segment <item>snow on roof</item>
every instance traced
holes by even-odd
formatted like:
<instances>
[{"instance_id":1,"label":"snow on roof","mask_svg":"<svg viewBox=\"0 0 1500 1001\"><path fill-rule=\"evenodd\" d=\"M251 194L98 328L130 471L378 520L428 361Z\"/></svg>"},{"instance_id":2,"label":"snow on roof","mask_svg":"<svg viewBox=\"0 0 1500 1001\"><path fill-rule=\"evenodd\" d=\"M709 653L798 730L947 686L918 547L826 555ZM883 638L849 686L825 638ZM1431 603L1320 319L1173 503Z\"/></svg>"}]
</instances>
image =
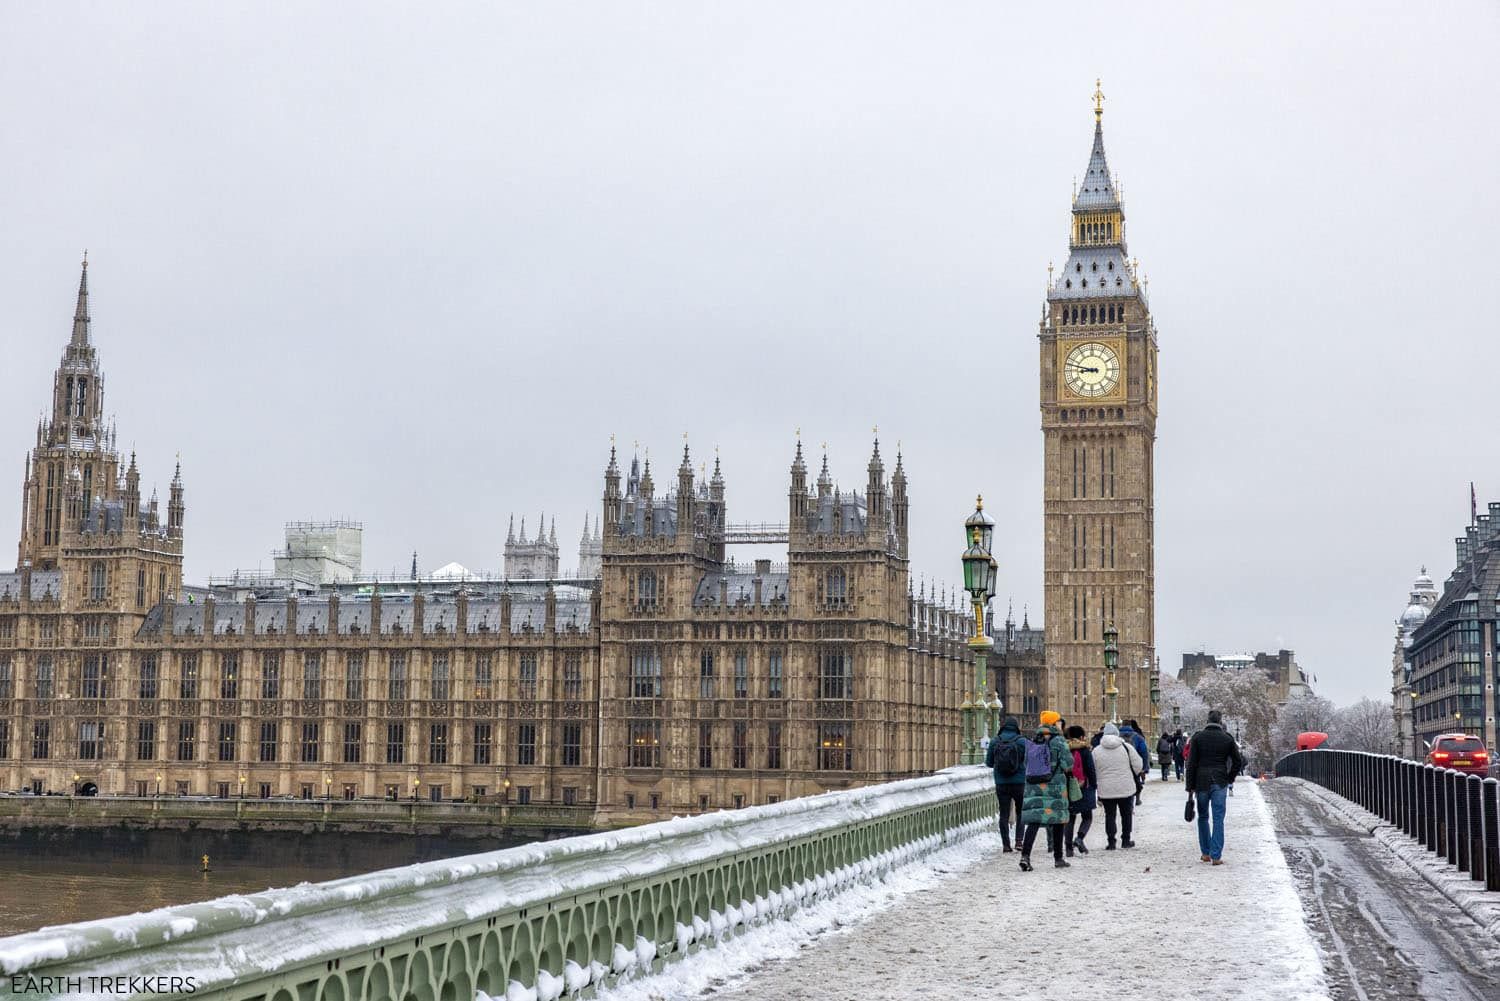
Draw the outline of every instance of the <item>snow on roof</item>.
<instances>
[{"instance_id":1,"label":"snow on roof","mask_svg":"<svg viewBox=\"0 0 1500 1001\"><path fill-rule=\"evenodd\" d=\"M457 562L450 562L441 567L430 575L430 579L441 580L461 580L473 576L472 571Z\"/></svg>"}]
</instances>

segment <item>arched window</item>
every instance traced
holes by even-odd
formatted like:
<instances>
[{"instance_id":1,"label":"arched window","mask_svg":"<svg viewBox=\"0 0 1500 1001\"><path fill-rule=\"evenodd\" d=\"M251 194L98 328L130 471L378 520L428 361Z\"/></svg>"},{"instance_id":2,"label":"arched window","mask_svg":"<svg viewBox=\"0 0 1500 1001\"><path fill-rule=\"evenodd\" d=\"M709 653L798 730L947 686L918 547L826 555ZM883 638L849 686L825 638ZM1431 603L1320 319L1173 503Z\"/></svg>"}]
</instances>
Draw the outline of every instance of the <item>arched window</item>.
<instances>
[{"instance_id":1,"label":"arched window","mask_svg":"<svg viewBox=\"0 0 1500 1001\"><path fill-rule=\"evenodd\" d=\"M107 577L105 565L101 562L96 562L90 566L89 587L89 596L91 601L104 601L106 594Z\"/></svg>"},{"instance_id":2,"label":"arched window","mask_svg":"<svg viewBox=\"0 0 1500 1001\"><path fill-rule=\"evenodd\" d=\"M639 574L637 591L639 606L648 608L653 607L657 604L657 582L656 575L651 570L644 570Z\"/></svg>"},{"instance_id":3,"label":"arched window","mask_svg":"<svg viewBox=\"0 0 1500 1001\"><path fill-rule=\"evenodd\" d=\"M827 602L832 605L844 605L847 601L847 577L843 568L833 568L826 574L826 590Z\"/></svg>"}]
</instances>

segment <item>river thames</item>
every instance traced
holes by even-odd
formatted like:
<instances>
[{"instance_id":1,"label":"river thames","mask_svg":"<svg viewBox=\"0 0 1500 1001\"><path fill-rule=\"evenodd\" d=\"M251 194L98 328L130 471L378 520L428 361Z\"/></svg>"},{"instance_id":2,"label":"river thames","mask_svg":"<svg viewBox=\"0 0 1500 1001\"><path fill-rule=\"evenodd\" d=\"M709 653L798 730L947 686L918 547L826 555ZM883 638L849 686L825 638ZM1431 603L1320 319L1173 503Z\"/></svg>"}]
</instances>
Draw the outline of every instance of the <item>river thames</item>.
<instances>
[{"instance_id":1,"label":"river thames","mask_svg":"<svg viewBox=\"0 0 1500 1001\"><path fill-rule=\"evenodd\" d=\"M0 839L0 937L53 925L119 915L222 896L327 880L417 862L515 846L528 840L462 839L370 834L298 834L282 832L152 831L67 832L59 833L30 831ZM209 855L209 871L202 871L201 858Z\"/></svg>"}]
</instances>

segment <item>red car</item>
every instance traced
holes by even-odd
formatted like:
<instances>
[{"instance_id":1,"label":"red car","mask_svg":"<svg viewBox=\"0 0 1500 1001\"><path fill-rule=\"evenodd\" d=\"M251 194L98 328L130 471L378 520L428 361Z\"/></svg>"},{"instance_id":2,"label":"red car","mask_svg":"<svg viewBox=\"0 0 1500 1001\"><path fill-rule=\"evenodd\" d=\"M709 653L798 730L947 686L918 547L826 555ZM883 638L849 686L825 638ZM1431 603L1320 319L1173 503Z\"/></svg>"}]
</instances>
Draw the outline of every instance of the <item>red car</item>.
<instances>
[{"instance_id":1,"label":"red car","mask_svg":"<svg viewBox=\"0 0 1500 1001\"><path fill-rule=\"evenodd\" d=\"M1476 736L1464 734L1443 734L1435 738L1426 757L1426 762L1438 767L1447 768L1484 777L1489 774L1490 758L1482 740Z\"/></svg>"}]
</instances>

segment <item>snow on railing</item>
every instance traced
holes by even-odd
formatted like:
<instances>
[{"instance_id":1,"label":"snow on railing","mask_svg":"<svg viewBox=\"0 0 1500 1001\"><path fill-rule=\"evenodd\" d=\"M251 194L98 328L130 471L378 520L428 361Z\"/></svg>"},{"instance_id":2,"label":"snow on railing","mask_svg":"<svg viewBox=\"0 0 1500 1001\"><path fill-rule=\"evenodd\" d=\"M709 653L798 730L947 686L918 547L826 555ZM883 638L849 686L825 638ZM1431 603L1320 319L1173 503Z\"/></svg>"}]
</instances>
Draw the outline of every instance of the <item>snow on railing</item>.
<instances>
[{"instance_id":1,"label":"snow on railing","mask_svg":"<svg viewBox=\"0 0 1500 1001\"><path fill-rule=\"evenodd\" d=\"M641 973L861 881L877 879L893 867L992 826L995 803L990 770L970 765L919 778L449 859L336 880L46 929L0 940L0 972L21 985L45 977L78 978L87 996L129 996L129 978L153 977L160 984L191 980L194 995L215 996L233 987L235 996L369 998L519 995L550 1001L588 986Z\"/></svg>"}]
</instances>

